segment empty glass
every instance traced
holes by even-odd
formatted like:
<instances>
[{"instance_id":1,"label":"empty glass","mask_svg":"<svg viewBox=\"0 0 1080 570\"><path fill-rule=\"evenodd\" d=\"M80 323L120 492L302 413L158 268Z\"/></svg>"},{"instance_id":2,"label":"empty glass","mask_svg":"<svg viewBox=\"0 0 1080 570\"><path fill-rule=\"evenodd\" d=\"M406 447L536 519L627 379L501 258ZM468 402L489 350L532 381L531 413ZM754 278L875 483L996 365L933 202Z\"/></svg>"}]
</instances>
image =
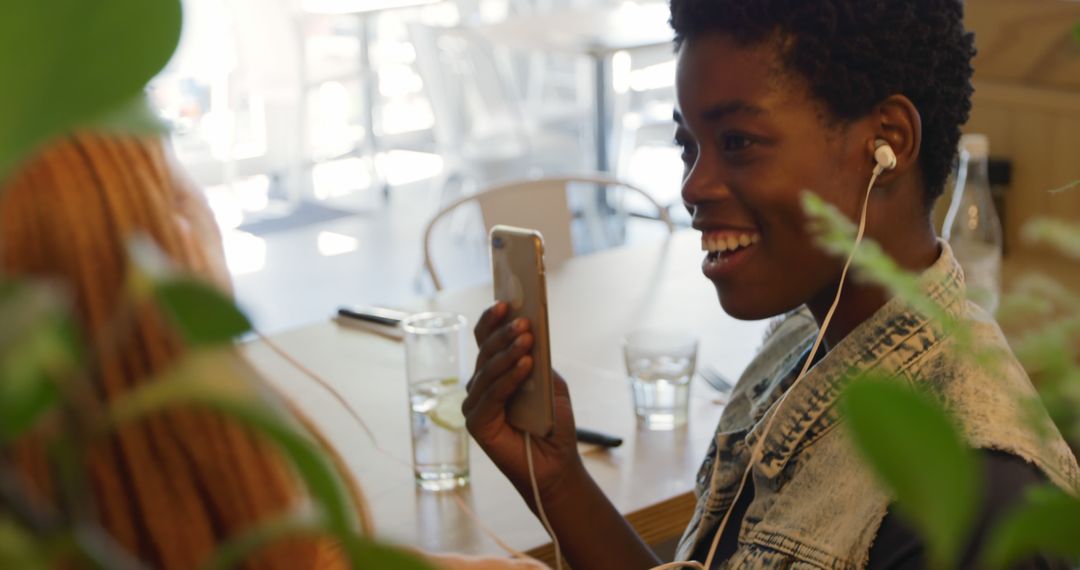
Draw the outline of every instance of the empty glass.
<instances>
[{"instance_id":1,"label":"empty glass","mask_svg":"<svg viewBox=\"0 0 1080 570\"><path fill-rule=\"evenodd\" d=\"M624 339L623 350L632 391L634 409L639 422L649 430L670 430L687 422L690 382L695 370L697 347L697 338L677 331L661 329L641 329L630 334Z\"/></svg>"}]
</instances>

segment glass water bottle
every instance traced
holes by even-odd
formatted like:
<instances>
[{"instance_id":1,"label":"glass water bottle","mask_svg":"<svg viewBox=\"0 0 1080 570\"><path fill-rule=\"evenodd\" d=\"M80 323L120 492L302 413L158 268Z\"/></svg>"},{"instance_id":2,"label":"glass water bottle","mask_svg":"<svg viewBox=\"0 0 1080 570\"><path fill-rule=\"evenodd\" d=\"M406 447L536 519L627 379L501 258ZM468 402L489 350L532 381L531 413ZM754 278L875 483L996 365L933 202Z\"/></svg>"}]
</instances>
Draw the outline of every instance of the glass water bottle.
<instances>
[{"instance_id":1,"label":"glass water bottle","mask_svg":"<svg viewBox=\"0 0 1080 570\"><path fill-rule=\"evenodd\" d=\"M1003 241L1001 223L993 204L988 176L989 146L987 136L980 134L966 134L961 137L956 181L948 211L944 222L942 235L950 244L956 257L964 272L969 298L992 314L997 310L1001 286L1001 262Z\"/></svg>"}]
</instances>

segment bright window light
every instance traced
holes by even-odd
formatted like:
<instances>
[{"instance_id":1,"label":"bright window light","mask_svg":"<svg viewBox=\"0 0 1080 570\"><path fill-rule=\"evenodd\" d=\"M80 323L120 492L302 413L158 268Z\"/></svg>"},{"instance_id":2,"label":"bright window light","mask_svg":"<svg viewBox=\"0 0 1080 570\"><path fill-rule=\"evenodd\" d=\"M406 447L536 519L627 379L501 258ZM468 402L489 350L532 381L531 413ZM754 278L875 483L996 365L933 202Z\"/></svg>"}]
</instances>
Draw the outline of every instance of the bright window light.
<instances>
[{"instance_id":1,"label":"bright window light","mask_svg":"<svg viewBox=\"0 0 1080 570\"><path fill-rule=\"evenodd\" d=\"M217 224L224 230L233 229L239 226L243 221L244 215L237 197L228 184L205 187L204 191L208 204L214 215Z\"/></svg>"},{"instance_id":2,"label":"bright window light","mask_svg":"<svg viewBox=\"0 0 1080 570\"><path fill-rule=\"evenodd\" d=\"M227 266L233 276L255 273L265 268L267 255L265 240L249 233L235 230L228 230L223 233L223 241Z\"/></svg>"},{"instance_id":3,"label":"bright window light","mask_svg":"<svg viewBox=\"0 0 1080 570\"><path fill-rule=\"evenodd\" d=\"M403 150L391 150L378 156L380 169L385 173L388 182L392 185L402 185L433 178L441 173L444 165L442 157L436 154Z\"/></svg>"},{"instance_id":4,"label":"bright window light","mask_svg":"<svg viewBox=\"0 0 1080 570\"><path fill-rule=\"evenodd\" d=\"M630 81L632 61L629 53L625 51L618 51L612 57L611 69L612 73L613 88L616 93L626 93L630 85Z\"/></svg>"},{"instance_id":5,"label":"bright window light","mask_svg":"<svg viewBox=\"0 0 1080 570\"><path fill-rule=\"evenodd\" d=\"M430 106L426 100L420 97L410 97L406 98L386 101L381 110L383 119L382 123L384 134L397 134L422 130L431 128L434 124L434 117Z\"/></svg>"},{"instance_id":6,"label":"bright window light","mask_svg":"<svg viewBox=\"0 0 1080 570\"><path fill-rule=\"evenodd\" d=\"M269 205L269 198L270 178L266 175L256 175L234 182L232 185L237 201L241 209L246 212L258 212L263 210Z\"/></svg>"},{"instance_id":7,"label":"bright window light","mask_svg":"<svg viewBox=\"0 0 1080 570\"><path fill-rule=\"evenodd\" d=\"M326 231L322 231L318 234L317 241L317 247L320 254L327 257L339 255L355 251L359 247L359 242L356 238L338 233Z\"/></svg>"},{"instance_id":8,"label":"bright window light","mask_svg":"<svg viewBox=\"0 0 1080 570\"><path fill-rule=\"evenodd\" d=\"M352 157L343 159L323 162L314 165L312 173L313 193L316 198L322 200L349 195L357 191L366 189L371 186L372 180L368 160L356 157Z\"/></svg>"},{"instance_id":9,"label":"bright window light","mask_svg":"<svg viewBox=\"0 0 1080 570\"><path fill-rule=\"evenodd\" d=\"M636 92L641 92L664 88L669 88L674 85L675 69L675 61L673 59L663 63L647 66L631 72L629 81L630 89Z\"/></svg>"}]
</instances>

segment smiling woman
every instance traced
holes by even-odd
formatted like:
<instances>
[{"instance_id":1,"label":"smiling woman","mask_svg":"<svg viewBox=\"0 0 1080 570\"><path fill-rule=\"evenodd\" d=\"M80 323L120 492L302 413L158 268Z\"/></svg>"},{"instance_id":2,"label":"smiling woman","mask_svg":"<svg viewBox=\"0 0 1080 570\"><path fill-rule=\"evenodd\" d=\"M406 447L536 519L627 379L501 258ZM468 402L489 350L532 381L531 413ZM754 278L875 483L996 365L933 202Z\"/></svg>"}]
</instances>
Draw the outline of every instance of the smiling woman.
<instances>
[{"instance_id":1,"label":"smiling woman","mask_svg":"<svg viewBox=\"0 0 1080 570\"><path fill-rule=\"evenodd\" d=\"M952 0L841 2L672 0L672 18L678 48L676 138L684 150L683 198L708 252L702 270L715 285L724 310L739 318L765 318L806 307L790 320L804 329L800 336L771 338L735 388L749 401L725 409L716 441L699 475L699 508L680 546L680 554L714 567L771 567L801 562L840 567L917 568L927 565L926 544L892 513L893 505L842 434L834 404L846 378L866 373L912 381L939 397L963 426L970 446L983 451L986 489L981 515L985 525L1021 496L1023 488L1047 480L1069 489L1079 480L1076 461L1055 430L1048 446L1041 446L1016 399L1034 392L989 315L965 303L963 278L947 244L937 239L929 218L930 203L939 195L970 105L972 38L962 27L962 3ZM973 330L1008 363L994 376L971 364L942 325L877 285L861 282L843 285L842 261L820 249L808 225L801 196L808 191L853 218L866 211L866 233L904 270L922 274L922 289L935 305ZM977 530L957 564L971 566L986 529ZM820 326L826 353L816 352ZM884 162L878 151L887 148L895 154ZM742 235L759 237L744 246Z\"/></svg>"},{"instance_id":2,"label":"smiling woman","mask_svg":"<svg viewBox=\"0 0 1080 570\"><path fill-rule=\"evenodd\" d=\"M810 300L811 308L822 315L832 300L840 262L816 247L807 230L799 195L807 189L838 205L848 217L858 217L863 193L874 165L871 142L884 137L905 159L900 171L911 175L888 174L881 181L892 187L875 193L870 206L869 236L882 242L893 257L910 270L923 270L937 257L937 246L925 207L926 199L917 161L922 137L920 116L910 99L900 93L883 100L876 110L857 120L843 121L833 116L826 103L812 96L809 80L785 70L783 59L773 42L745 45L727 34L703 34L682 41L678 56L677 79L679 94L676 140L684 147L683 197L694 218L694 227L703 232L703 246L711 252L704 262L704 272L715 283L724 309L734 316L753 320L785 313ZM861 320L860 315L840 313L830 332L834 343ZM864 289L851 308L863 311L883 301ZM749 247L737 243L744 234L752 239Z\"/></svg>"},{"instance_id":3,"label":"smiling woman","mask_svg":"<svg viewBox=\"0 0 1080 570\"><path fill-rule=\"evenodd\" d=\"M970 106L973 39L964 29L962 0L671 0L671 22L676 34L676 140L683 150L682 196L706 252L702 271L714 284L723 310L740 319L785 316L738 381L698 476L696 510L676 553L681 562L663 567L762 568L792 567L901 569L973 567L987 528L1031 486L1044 481L1068 490L1080 485L1080 466L1042 409L1025 406L1036 393L991 316L965 300L964 277L947 243L938 239L930 223L930 204L940 193ZM531 369L529 324L507 321L505 306L496 305L483 314L475 330L480 352L465 407L469 431L536 512L545 512L571 565L583 568L648 568L659 562L600 492L577 455L572 436L573 417L565 382L556 378L556 427L551 437L532 439L533 458L527 469L522 435L505 423L504 402ZM985 495L971 541L942 557L894 515L893 497L854 448L836 402L849 381L865 374L920 387L946 406L983 462ZM859 228L916 281L928 304L920 305L860 279L842 287L848 266L819 246L808 226L804 195L853 219L867 214ZM972 364L964 345L944 322L964 327L979 346L1001 357L993 372ZM939 466L928 456L925 471L932 474ZM528 494L532 473L539 497Z\"/></svg>"}]
</instances>

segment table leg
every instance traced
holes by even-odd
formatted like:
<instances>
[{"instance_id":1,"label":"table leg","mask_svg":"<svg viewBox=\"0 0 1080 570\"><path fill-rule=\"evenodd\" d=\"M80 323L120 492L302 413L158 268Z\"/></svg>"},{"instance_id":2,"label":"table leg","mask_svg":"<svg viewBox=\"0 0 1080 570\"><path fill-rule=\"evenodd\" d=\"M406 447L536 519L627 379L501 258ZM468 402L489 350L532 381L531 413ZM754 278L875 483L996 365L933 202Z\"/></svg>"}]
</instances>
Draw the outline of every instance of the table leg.
<instances>
[{"instance_id":1,"label":"table leg","mask_svg":"<svg viewBox=\"0 0 1080 570\"><path fill-rule=\"evenodd\" d=\"M610 84L610 70L607 55L599 54L594 54L594 74L595 112L596 116L595 131L596 171L606 173L610 171L609 140L611 120L609 116L608 91ZM609 203L607 187L601 185L596 188L596 204L599 215L595 222L603 224L603 218L612 213L613 209Z\"/></svg>"},{"instance_id":2,"label":"table leg","mask_svg":"<svg viewBox=\"0 0 1080 570\"><path fill-rule=\"evenodd\" d=\"M607 59L604 55L594 55L595 75L594 80L596 121L595 126L595 137L596 167L598 172L606 172L610 170L608 151L609 123L607 97L608 99L609 73Z\"/></svg>"}]
</instances>

